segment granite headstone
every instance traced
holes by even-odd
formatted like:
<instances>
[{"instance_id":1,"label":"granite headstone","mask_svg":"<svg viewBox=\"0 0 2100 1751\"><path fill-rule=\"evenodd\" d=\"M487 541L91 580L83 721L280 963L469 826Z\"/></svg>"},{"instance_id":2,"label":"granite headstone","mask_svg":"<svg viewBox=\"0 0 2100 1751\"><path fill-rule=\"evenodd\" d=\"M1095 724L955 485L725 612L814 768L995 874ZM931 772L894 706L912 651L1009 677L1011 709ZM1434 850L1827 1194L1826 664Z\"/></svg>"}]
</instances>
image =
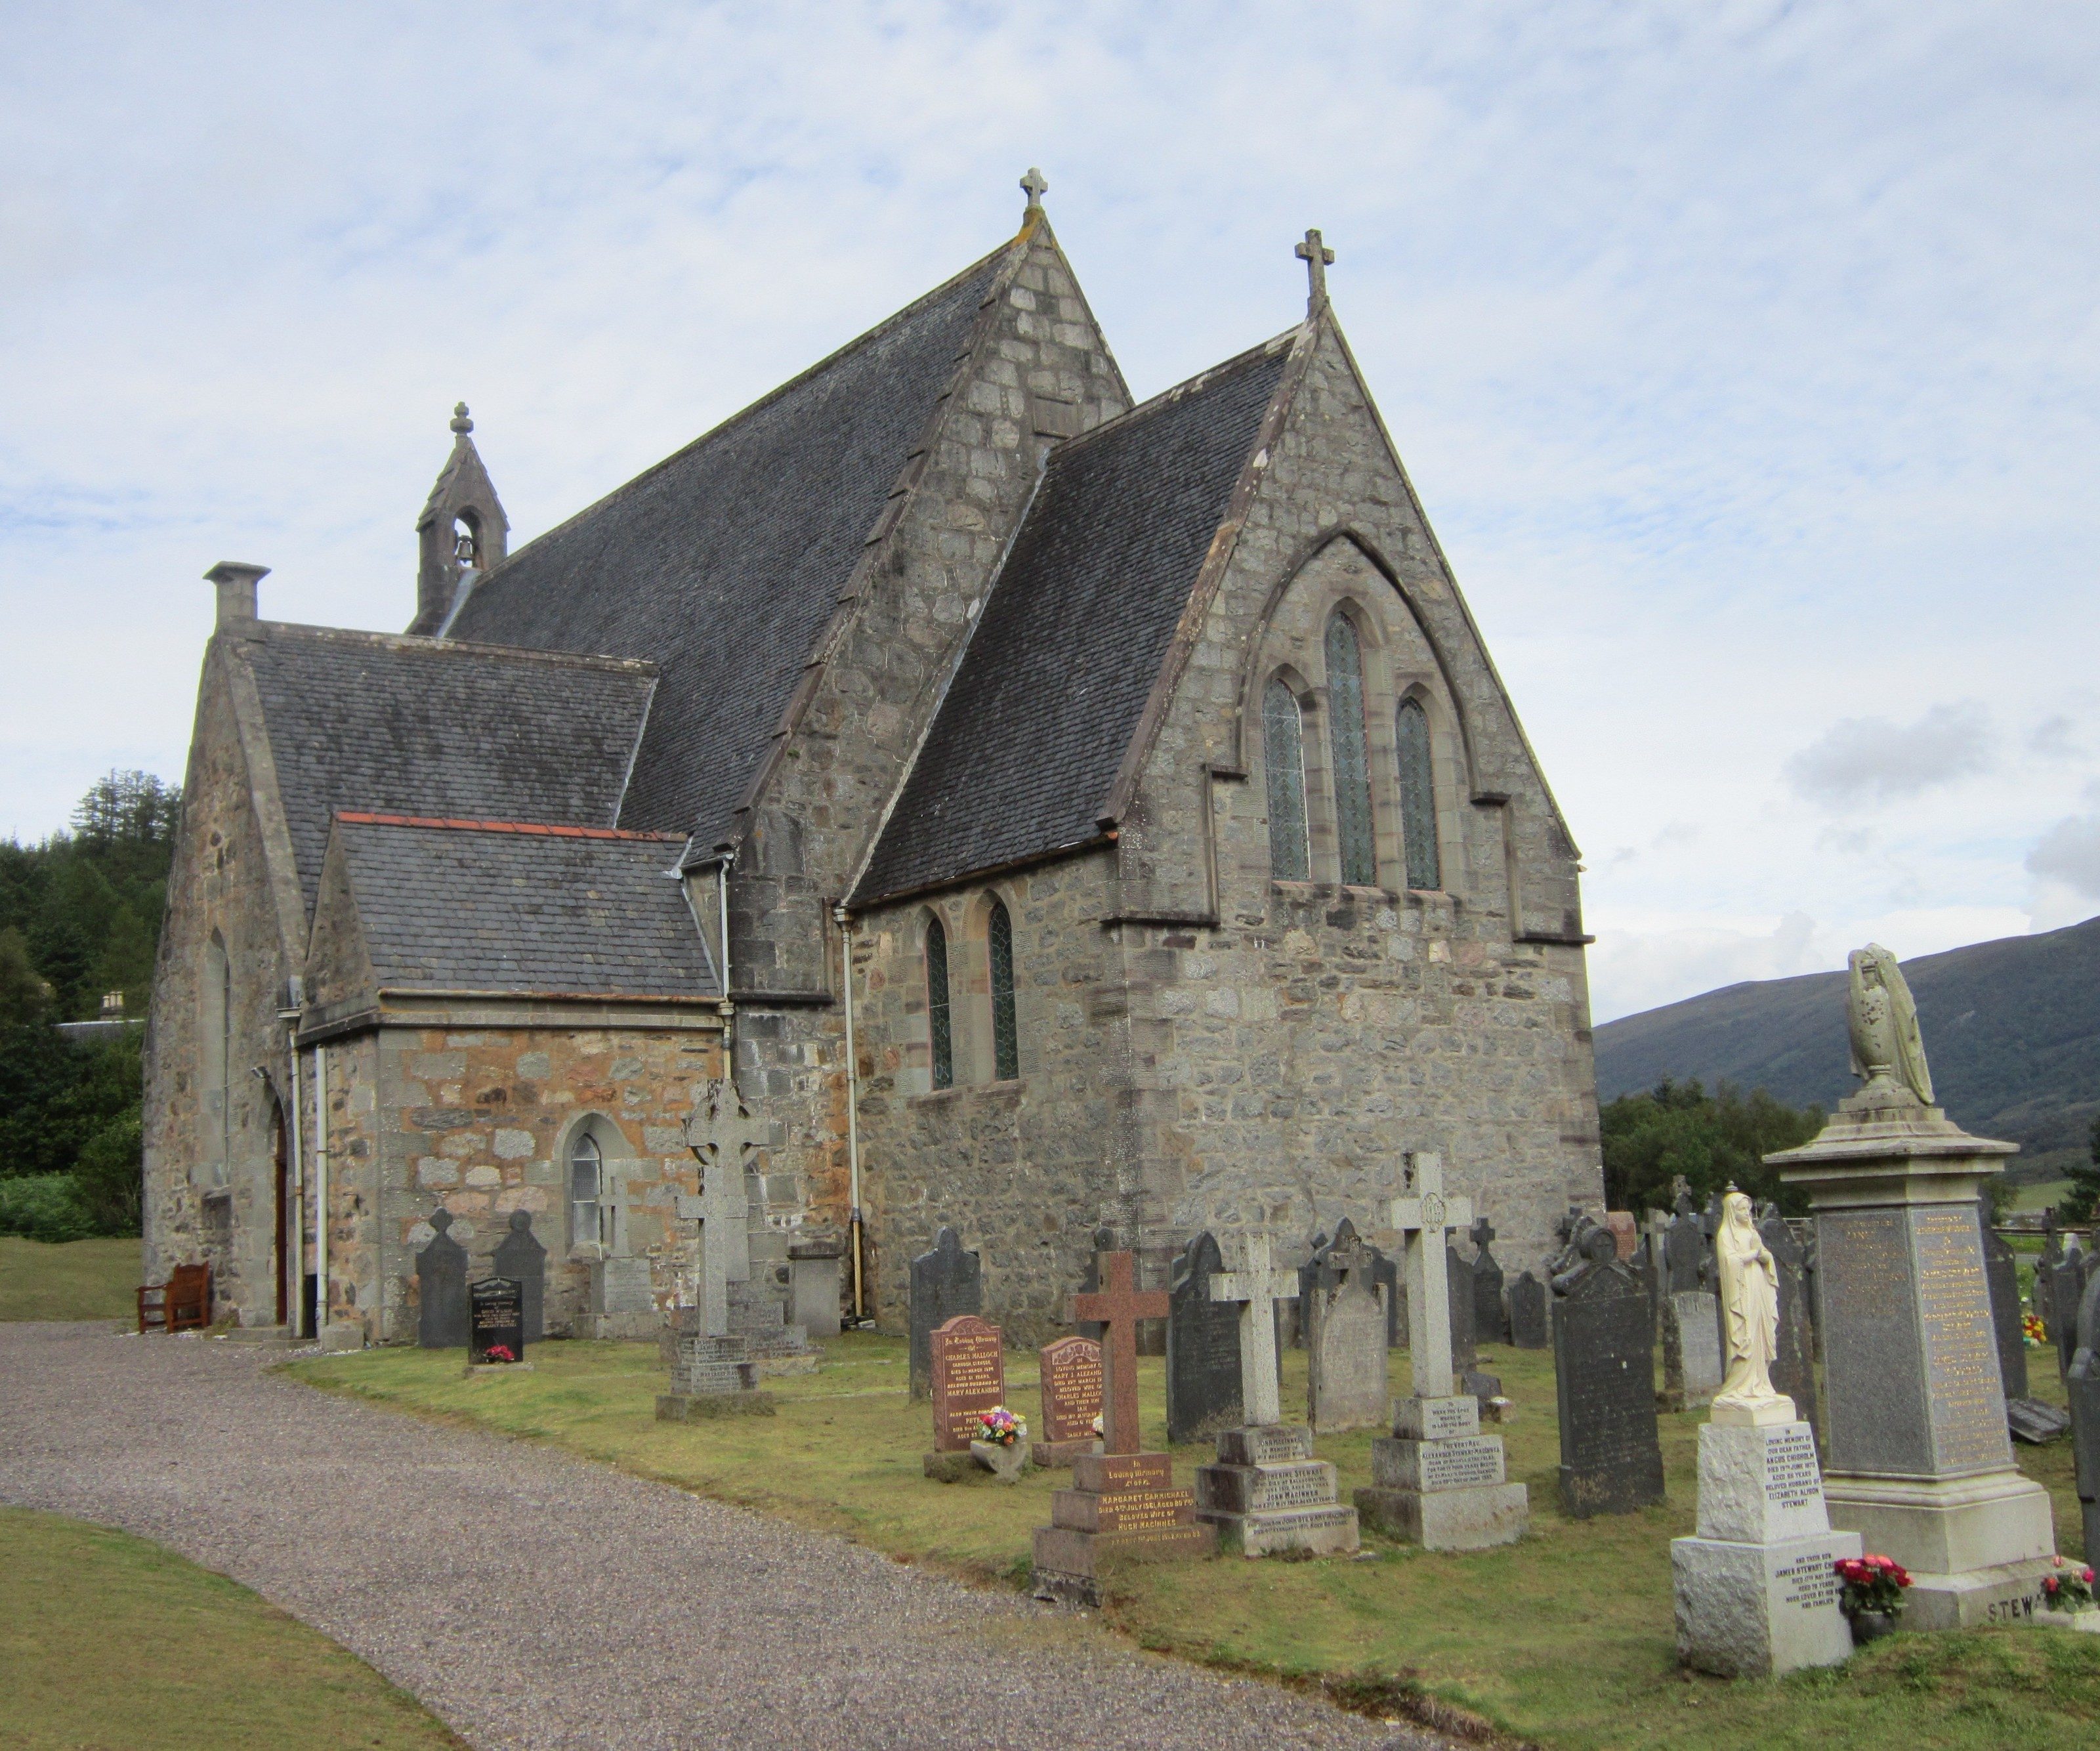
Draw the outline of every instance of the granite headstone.
<instances>
[{"instance_id":1,"label":"granite headstone","mask_svg":"<svg viewBox=\"0 0 2100 1751\"><path fill-rule=\"evenodd\" d=\"M1211 1299L1211 1281L1224 1268L1220 1250L1214 1236L1207 1230L1193 1237L1175 1263L1170 1278L1166 1374L1169 1442L1177 1444L1208 1436L1243 1422L1238 1308Z\"/></svg>"},{"instance_id":2,"label":"granite headstone","mask_svg":"<svg viewBox=\"0 0 2100 1751\"><path fill-rule=\"evenodd\" d=\"M909 1285L910 1392L912 1398L924 1397L932 1387L932 1337L933 1331L949 1320L964 1314L981 1314L983 1303L982 1275L979 1254L963 1248L954 1228L941 1228L933 1249L911 1259Z\"/></svg>"},{"instance_id":3,"label":"granite headstone","mask_svg":"<svg viewBox=\"0 0 2100 1751\"><path fill-rule=\"evenodd\" d=\"M1509 1315L1504 1301L1505 1273L1490 1250L1496 1232L1484 1214L1476 1220L1468 1233L1476 1250L1472 1263L1475 1341L1507 1344L1510 1342Z\"/></svg>"},{"instance_id":4,"label":"granite headstone","mask_svg":"<svg viewBox=\"0 0 2100 1751\"><path fill-rule=\"evenodd\" d=\"M1004 1404L1004 1360L1000 1329L974 1315L960 1315L946 1321L929 1335L930 1375L935 1452L967 1452L979 1428L978 1414Z\"/></svg>"},{"instance_id":5,"label":"granite headstone","mask_svg":"<svg viewBox=\"0 0 2100 1751\"><path fill-rule=\"evenodd\" d=\"M1990 1224L1987 1207L1979 1206L1994 1329L2005 1393L2008 1401L2027 1398L2029 1390L2022 1301L2018 1286L2017 1258L2004 1238Z\"/></svg>"},{"instance_id":6,"label":"granite headstone","mask_svg":"<svg viewBox=\"0 0 2100 1751\"><path fill-rule=\"evenodd\" d=\"M515 1364L525 1361L525 1334L521 1285L514 1279L497 1276L474 1282L469 1288L470 1323L470 1365Z\"/></svg>"},{"instance_id":7,"label":"granite headstone","mask_svg":"<svg viewBox=\"0 0 2100 1751\"><path fill-rule=\"evenodd\" d=\"M1103 1376L1100 1343L1080 1335L1056 1339L1039 1352L1043 1422L1035 1442L1038 1457L1052 1464L1066 1463L1075 1453L1091 1450L1097 1435L1094 1424L1101 1415Z\"/></svg>"},{"instance_id":8,"label":"granite headstone","mask_svg":"<svg viewBox=\"0 0 2100 1751\"><path fill-rule=\"evenodd\" d=\"M1321 1434L1381 1426L1390 1411L1386 1315L1379 1298L1369 1250L1347 1224L1318 1261L1307 1321L1308 1361L1308 1422Z\"/></svg>"},{"instance_id":9,"label":"granite headstone","mask_svg":"<svg viewBox=\"0 0 2100 1751\"><path fill-rule=\"evenodd\" d=\"M449 1348L466 1346L470 1342L470 1319L466 1278L468 1256L465 1249L448 1234L455 1218L442 1206L428 1220L435 1236L416 1255L419 1293L418 1343L423 1347Z\"/></svg>"},{"instance_id":10,"label":"granite headstone","mask_svg":"<svg viewBox=\"0 0 2100 1751\"><path fill-rule=\"evenodd\" d=\"M1528 1269L1521 1272L1510 1285L1509 1297L1511 1343L1515 1348L1541 1351L1550 1347L1547 1287Z\"/></svg>"},{"instance_id":11,"label":"granite headstone","mask_svg":"<svg viewBox=\"0 0 2100 1751\"><path fill-rule=\"evenodd\" d=\"M1561 1457L1558 1483L1564 1510L1573 1519L1630 1511L1663 1498L1664 1489L1647 1294L1639 1278L1617 1257L1616 1237L1607 1228L1590 1236L1590 1260L1555 1308L1553 1334Z\"/></svg>"},{"instance_id":12,"label":"granite headstone","mask_svg":"<svg viewBox=\"0 0 2100 1751\"><path fill-rule=\"evenodd\" d=\"M1758 1232L1773 1257L1777 1270L1778 1312L1777 1352L1768 1370L1774 1389L1793 1400L1798 1418L1809 1423L1820 1446L1821 1427L1817 1400L1813 1334L1807 1308L1803 1249L1776 1206L1769 1206Z\"/></svg>"},{"instance_id":13,"label":"granite headstone","mask_svg":"<svg viewBox=\"0 0 2100 1751\"><path fill-rule=\"evenodd\" d=\"M524 1337L536 1343L543 1338L545 1247L532 1235L531 1214L523 1209L510 1212L507 1233L496 1250L492 1262L496 1275L518 1281L521 1288Z\"/></svg>"}]
</instances>

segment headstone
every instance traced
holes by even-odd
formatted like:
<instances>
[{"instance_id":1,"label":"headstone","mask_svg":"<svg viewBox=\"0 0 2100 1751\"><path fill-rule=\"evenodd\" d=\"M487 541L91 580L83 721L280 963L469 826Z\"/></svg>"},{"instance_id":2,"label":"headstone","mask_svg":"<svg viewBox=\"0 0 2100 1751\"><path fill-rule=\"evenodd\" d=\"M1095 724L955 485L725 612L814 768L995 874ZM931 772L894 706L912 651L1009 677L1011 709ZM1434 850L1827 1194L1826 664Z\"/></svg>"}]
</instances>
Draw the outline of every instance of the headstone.
<instances>
[{"instance_id":1,"label":"headstone","mask_svg":"<svg viewBox=\"0 0 2100 1751\"><path fill-rule=\"evenodd\" d=\"M1299 1294L1286 1310L1289 1315L1295 1316L1295 1325L1291 1339L1295 1347L1304 1347L1307 1342L1307 1324L1312 1291L1321 1261L1330 1243L1325 1231L1317 1232L1308 1244L1307 1259L1298 1267Z\"/></svg>"},{"instance_id":2,"label":"headstone","mask_svg":"<svg viewBox=\"0 0 2100 1751\"><path fill-rule=\"evenodd\" d=\"M1354 1493L1361 1517L1432 1549L1476 1549L1510 1542L1521 1537L1529 1522L1526 1486L1507 1482L1501 1439L1480 1435L1479 1400L1454 1381L1449 1319L1449 1235L1471 1220L1471 1199L1444 1193L1440 1158L1426 1153L1406 1157L1405 1171L1410 1193L1392 1202L1390 1222L1405 1237L1414 1392L1394 1405L1392 1436L1373 1441L1373 1485Z\"/></svg>"},{"instance_id":3,"label":"headstone","mask_svg":"<svg viewBox=\"0 0 2100 1751\"><path fill-rule=\"evenodd\" d=\"M525 1360L525 1331L521 1284L513 1279L496 1276L475 1282L469 1287L470 1317L470 1365L517 1364Z\"/></svg>"},{"instance_id":4,"label":"headstone","mask_svg":"<svg viewBox=\"0 0 2100 1751\"><path fill-rule=\"evenodd\" d=\"M982 1276L978 1253L964 1250L954 1228L944 1226L940 1229L933 1249L913 1259L909 1269L909 1391L913 1398L923 1397L930 1391L932 1374L931 1336L936 1327L960 1315L982 1313Z\"/></svg>"},{"instance_id":5,"label":"headstone","mask_svg":"<svg viewBox=\"0 0 2100 1751\"><path fill-rule=\"evenodd\" d=\"M1659 1308L1662 1276L1657 1260L1656 1237L1652 1233L1641 1236L1630 1264L1648 1302L1651 1346L1659 1339Z\"/></svg>"},{"instance_id":6,"label":"headstone","mask_svg":"<svg viewBox=\"0 0 2100 1751\"><path fill-rule=\"evenodd\" d=\"M1657 1416L1652 1349L1645 1288L1617 1255L1615 1237L1607 1229L1591 1235L1591 1261L1555 1308L1553 1334L1560 1443L1560 1493L1564 1511L1573 1519L1629 1512L1664 1498L1664 1478Z\"/></svg>"},{"instance_id":7,"label":"headstone","mask_svg":"<svg viewBox=\"0 0 2100 1751\"><path fill-rule=\"evenodd\" d=\"M944 1321L929 1336L931 1392L935 1453L966 1453L979 1428L979 1414L1004 1405L1004 1360L1000 1329L974 1315L960 1315Z\"/></svg>"},{"instance_id":8,"label":"headstone","mask_svg":"<svg viewBox=\"0 0 2100 1751\"><path fill-rule=\"evenodd\" d=\"M1820 1422L1818 1409L1812 1330L1808 1314L1802 1250L1789 1225L1772 1206L1759 1226L1760 1236L1772 1255L1776 1267L1779 1317L1776 1352L1768 1372L1774 1389L1791 1399L1800 1418L1820 1439Z\"/></svg>"},{"instance_id":9,"label":"headstone","mask_svg":"<svg viewBox=\"0 0 2100 1751\"><path fill-rule=\"evenodd\" d=\"M1477 1339L1475 1322L1475 1296L1471 1261L1462 1257L1455 1248L1446 1245L1446 1281L1454 1373L1471 1373L1478 1365Z\"/></svg>"},{"instance_id":10,"label":"headstone","mask_svg":"<svg viewBox=\"0 0 2100 1751\"><path fill-rule=\"evenodd\" d=\"M1329 1433L1383 1425L1390 1409L1386 1314L1379 1295L1369 1250L1346 1220L1322 1257L1314 1279L1308 1319L1308 1420L1315 1431Z\"/></svg>"},{"instance_id":11,"label":"headstone","mask_svg":"<svg viewBox=\"0 0 2100 1751\"><path fill-rule=\"evenodd\" d=\"M1509 1294L1511 1344L1519 1349L1541 1350L1550 1347L1547 1290L1528 1268L1511 1284Z\"/></svg>"},{"instance_id":12,"label":"headstone","mask_svg":"<svg viewBox=\"0 0 2100 1751\"><path fill-rule=\"evenodd\" d=\"M1056 1339L1042 1347L1039 1356L1042 1404L1041 1428L1034 1449L1037 1463L1048 1467L1068 1467L1079 1454L1093 1451L1100 1439L1094 1427L1103 1409L1101 1348L1097 1341L1073 1334Z\"/></svg>"},{"instance_id":13,"label":"headstone","mask_svg":"<svg viewBox=\"0 0 2100 1751\"><path fill-rule=\"evenodd\" d=\"M758 1169L766 1128L748 1112L732 1080L718 1078L701 1085L684 1136L699 1165L702 1184L697 1197L680 1197L675 1206L677 1217L700 1224L700 1335L727 1336L733 1331L730 1315L730 1285L749 1280L748 1205L744 1175Z\"/></svg>"},{"instance_id":14,"label":"headstone","mask_svg":"<svg viewBox=\"0 0 2100 1751\"><path fill-rule=\"evenodd\" d=\"M1232 1269L1212 1276L1209 1289L1214 1302L1234 1312L1238 1322L1238 1355L1241 1369L1241 1400L1247 1427L1264 1427L1281 1422L1276 1307L1296 1294L1296 1273L1274 1268L1268 1237L1252 1235L1236 1240Z\"/></svg>"},{"instance_id":15,"label":"headstone","mask_svg":"<svg viewBox=\"0 0 2100 1751\"><path fill-rule=\"evenodd\" d=\"M1174 1486L1169 1455L1140 1452L1136 1390L1137 1325L1140 1320L1163 1318L1169 1312L1167 1292L1136 1290L1134 1255L1125 1250L1105 1253L1097 1262L1097 1291L1074 1297L1069 1314L1073 1321L1097 1321L1103 1329L1104 1452L1076 1457L1073 1466L1074 1487L1053 1492L1052 1525L1035 1528L1032 1590L1037 1597L1096 1605L1101 1601L1101 1567L1104 1559L1156 1559L1206 1554L1215 1546L1215 1528L1197 1522L1193 1493Z\"/></svg>"},{"instance_id":16,"label":"headstone","mask_svg":"<svg viewBox=\"0 0 2100 1751\"><path fill-rule=\"evenodd\" d=\"M840 1278L846 1242L836 1237L807 1237L788 1246L790 1287L786 1313L787 1322L801 1328L807 1338L813 1340L836 1337L842 1329Z\"/></svg>"},{"instance_id":17,"label":"headstone","mask_svg":"<svg viewBox=\"0 0 2100 1751\"><path fill-rule=\"evenodd\" d=\"M2067 1387L2069 1369L2078 1345L2076 1310L2080 1306L2085 1284L2081 1254L2074 1240L2066 1249L2063 1260L2051 1273L2051 1302L2062 1316L2047 1329L2055 1344L2060 1378Z\"/></svg>"},{"instance_id":18,"label":"headstone","mask_svg":"<svg viewBox=\"0 0 2100 1751\"><path fill-rule=\"evenodd\" d=\"M1339 1504L1337 1469L1314 1457L1312 1429L1273 1423L1223 1431L1216 1437L1217 1462L1197 1468L1197 1516L1236 1543L1242 1555L1252 1559L1286 1550L1322 1555L1354 1551L1361 1544L1357 1510Z\"/></svg>"},{"instance_id":19,"label":"headstone","mask_svg":"<svg viewBox=\"0 0 2100 1751\"><path fill-rule=\"evenodd\" d=\"M2067 1393L2073 1446L2075 1486L2080 1506L2084 1552L2089 1564L2100 1555L2100 1274L2087 1286L2076 1322L2081 1339L2067 1376Z\"/></svg>"},{"instance_id":20,"label":"headstone","mask_svg":"<svg viewBox=\"0 0 2100 1751\"><path fill-rule=\"evenodd\" d=\"M1168 1440L1176 1444L1208 1436L1243 1422L1238 1308L1213 1299L1211 1281L1224 1268L1217 1240L1207 1230L1193 1237L1176 1262L1170 1281L1166 1375Z\"/></svg>"},{"instance_id":21,"label":"headstone","mask_svg":"<svg viewBox=\"0 0 2100 1751\"><path fill-rule=\"evenodd\" d=\"M2045 1210L2042 1219L2043 1248L2035 1264L2032 1294L2033 1311L2042 1321L2048 1339L2054 1343L2058 1329L2052 1294L2055 1270L2064 1260L2054 1208Z\"/></svg>"},{"instance_id":22,"label":"headstone","mask_svg":"<svg viewBox=\"0 0 2100 1751\"><path fill-rule=\"evenodd\" d=\"M803 1326L788 1321L787 1303L774 1295L762 1278L754 1276L729 1284L728 1311L730 1334L742 1340L748 1354L757 1361L761 1376L815 1372L821 1356L812 1349Z\"/></svg>"},{"instance_id":23,"label":"headstone","mask_svg":"<svg viewBox=\"0 0 2100 1751\"><path fill-rule=\"evenodd\" d=\"M1372 1262L1373 1280L1379 1290L1387 1316L1387 1345L1389 1349L1405 1347L1405 1339L1404 1306L1401 1292L1398 1261L1368 1242L1365 1249Z\"/></svg>"},{"instance_id":24,"label":"headstone","mask_svg":"<svg viewBox=\"0 0 2100 1751\"><path fill-rule=\"evenodd\" d=\"M1471 1263L1476 1342L1507 1343L1511 1342L1509 1313L1504 1303L1505 1275L1492 1253L1491 1244L1496 1232L1484 1215L1476 1220L1468 1233L1477 1251Z\"/></svg>"},{"instance_id":25,"label":"headstone","mask_svg":"<svg viewBox=\"0 0 2100 1751\"><path fill-rule=\"evenodd\" d=\"M545 1246L532 1235L531 1213L522 1209L510 1213L507 1234L495 1250L492 1263L496 1276L518 1281L521 1289L524 1335L527 1341L539 1342L544 1335Z\"/></svg>"},{"instance_id":26,"label":"headstone","mask_svg":"<svg viewBox=\"0 0 2100 1751\"><path fill-rule=\"evenodd\" d=\"M1688 1192L1679 1196L1665 1246L1665 1269L1669 1295L1698 1292L1702 1287L1701 1269L1705 1243L1704 1233L1694 1201Z\"/></svg>"},{"instance_id":27,"label":"headstone","mask_svg":"<svg viewBox=\"0 0 2100 1751\"><path fill-rule=\"evenodd\" d=\"M1661 1402L1665 1409L1679 1412L1710 1402L1724 1376L1714 1295L1702 1291L1674 1292L1665 1299L1663 1312L1664 1383Z\"/></svg>"},{"instance_id":28,"label":"headstone","mask_svg":"<svg viewBox=\"0 0 2100 1751\"><path fill-rule=\"evenodd\" d=\"M465 1346L470 1343L470 1323L466 1278L468 1257L464 1247L451 1238L448 1231L455 1220L449 1211L441 1207L429 1220L436 1236L417 1255L419 1299L418 1342L421 1347L449 1348Z\"/></svg>"},{"instance_id":29,"label":"headstone","mask_svg":"<svg viewBox=\"0 0 2100 1751\"><path fill-rule=\"evenodd\" d=\"M1630 1260L1639 1238L1635 1218L1630 1211L1606 1211L1604 1226L1613 1235L1618 1259L1622 1263Z\"/></svg>"}]
</instances>

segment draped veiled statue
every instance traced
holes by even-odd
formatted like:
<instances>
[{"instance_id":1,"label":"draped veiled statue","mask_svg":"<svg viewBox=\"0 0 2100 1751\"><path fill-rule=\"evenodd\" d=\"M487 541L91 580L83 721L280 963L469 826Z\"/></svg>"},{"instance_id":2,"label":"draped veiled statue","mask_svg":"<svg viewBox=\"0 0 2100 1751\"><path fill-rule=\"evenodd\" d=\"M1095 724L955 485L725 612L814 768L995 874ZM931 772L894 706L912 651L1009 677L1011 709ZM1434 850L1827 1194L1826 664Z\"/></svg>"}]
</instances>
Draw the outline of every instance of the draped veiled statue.
<instances>
[{"instance_id":1,"label":"draped veiled statue","mask_svg":"<svg viewBox=\"0 0 2100 1751\"><path fill-rule=\"evenodd\" d=\"M1877 943L1849 955L1848 1021L1853 1074L1863 1079L1865 1094L1894 1093L1906 1090L1928 1107L1933 1101L1933 1091L1913 999L1894 954Z\"/></svg>"},{"instance_id":2,"label":"draped veiled statue","mask_svg":"<svg viewBox=\"0 0 2100 1751\"><path fill-rule=\"evenodd\" d=\"M1779 1294L1776 1263L1754 1224L1750 1198L1732 1188L1723 1199L1723 1221L1715 1237L1718 1285L1728 1355L1726 1376L1714 1400L1714 1421L1758 1423L1791 1422L1797 1416L1793 1400L1773 1388L1769 1372L1778 1352Z\"/></svg>"}]
</instances>

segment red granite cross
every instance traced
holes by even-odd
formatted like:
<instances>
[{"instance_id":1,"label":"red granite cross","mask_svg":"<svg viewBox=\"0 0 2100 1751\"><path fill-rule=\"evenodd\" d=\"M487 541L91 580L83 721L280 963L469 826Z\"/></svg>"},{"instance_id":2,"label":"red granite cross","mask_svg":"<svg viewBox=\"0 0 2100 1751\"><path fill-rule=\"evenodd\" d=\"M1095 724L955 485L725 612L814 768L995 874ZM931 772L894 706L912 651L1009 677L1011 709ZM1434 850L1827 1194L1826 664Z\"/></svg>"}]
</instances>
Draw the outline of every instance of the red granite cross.
<instances>
[{"instance_id":1,"label":"red granite cross","mask_svg":"<svg viewBox=\"0 0 2100 1751\"><path fill-rule=\"evenodd\" d=\"M1097 1279L1102 1286L1099 1291L1072 1297L1070 1317L1074 1323L1092 1321L1101 1324L1104 1379L1104 1447L1107 1454L1134 1453L1141 1450L1137 1407L1136 1323L1140 1319L1167 1317L1171 1305L1165 1291L1139 1291L1134 1283L1134 1254L1126 1250L1097 1255Z\"/></svg>"}]
</instances>

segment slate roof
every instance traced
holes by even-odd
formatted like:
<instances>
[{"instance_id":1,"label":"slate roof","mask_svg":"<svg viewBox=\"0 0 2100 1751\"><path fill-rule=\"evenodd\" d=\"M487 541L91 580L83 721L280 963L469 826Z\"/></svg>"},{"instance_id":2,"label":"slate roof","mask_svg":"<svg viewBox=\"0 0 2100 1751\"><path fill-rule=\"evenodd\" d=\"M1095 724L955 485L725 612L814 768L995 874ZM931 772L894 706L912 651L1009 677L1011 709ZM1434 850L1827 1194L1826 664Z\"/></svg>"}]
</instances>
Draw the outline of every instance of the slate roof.
<instances>
[{"instance_id":1,"label":"slate roof","mask_svg":"<svg viewBox=\"0 0 2100 1751\"><path fill-rule=\"evenodd\" d=\"M333 823L379 988L520 994L715 998L718 984L674 868L684 836L632 833L498 822L431 819L360 812L339 814Z\"/></svg>"},{"instance_id":2,"label":"slate roof","mask_svg":"<svg viewBox=\"0 0 2100 1751\"><path fill-rule=\"evenodd\" d=\"M641 655L658 663L664 679L620 818L628 827L687 828L704 850L732 835L736 810L891 491L951 377L1007 252L1002 249L560 527L520 548L478 584L447 630L451 635L505 645Z\"/></svg>"},{"instance_id":3,"label":"slate roof","mask_svg":"<svg viewBox=\"0 0 2100 1751\"><path fill-rule=\"evenodd\" d=\"M856 893L855 903L923 889L1089 842L1198 574L1289 358L1289 347L1275 343L1229 362L1052 451L1040 487Z\"/></svg>"},{"instance_id":4,"label":"slate roof","mask_svg":"<svg viewBox=\"0 0 2100 1751\"><path fill-rule=\"evenodd\" d=\"M648 664L488 649L428 639L263 623L235 648L254 676L271 748L303 896L311 913L332 815L343 809L612 826L650 703L654 676Z\"/></svg>"}]
</instances>

